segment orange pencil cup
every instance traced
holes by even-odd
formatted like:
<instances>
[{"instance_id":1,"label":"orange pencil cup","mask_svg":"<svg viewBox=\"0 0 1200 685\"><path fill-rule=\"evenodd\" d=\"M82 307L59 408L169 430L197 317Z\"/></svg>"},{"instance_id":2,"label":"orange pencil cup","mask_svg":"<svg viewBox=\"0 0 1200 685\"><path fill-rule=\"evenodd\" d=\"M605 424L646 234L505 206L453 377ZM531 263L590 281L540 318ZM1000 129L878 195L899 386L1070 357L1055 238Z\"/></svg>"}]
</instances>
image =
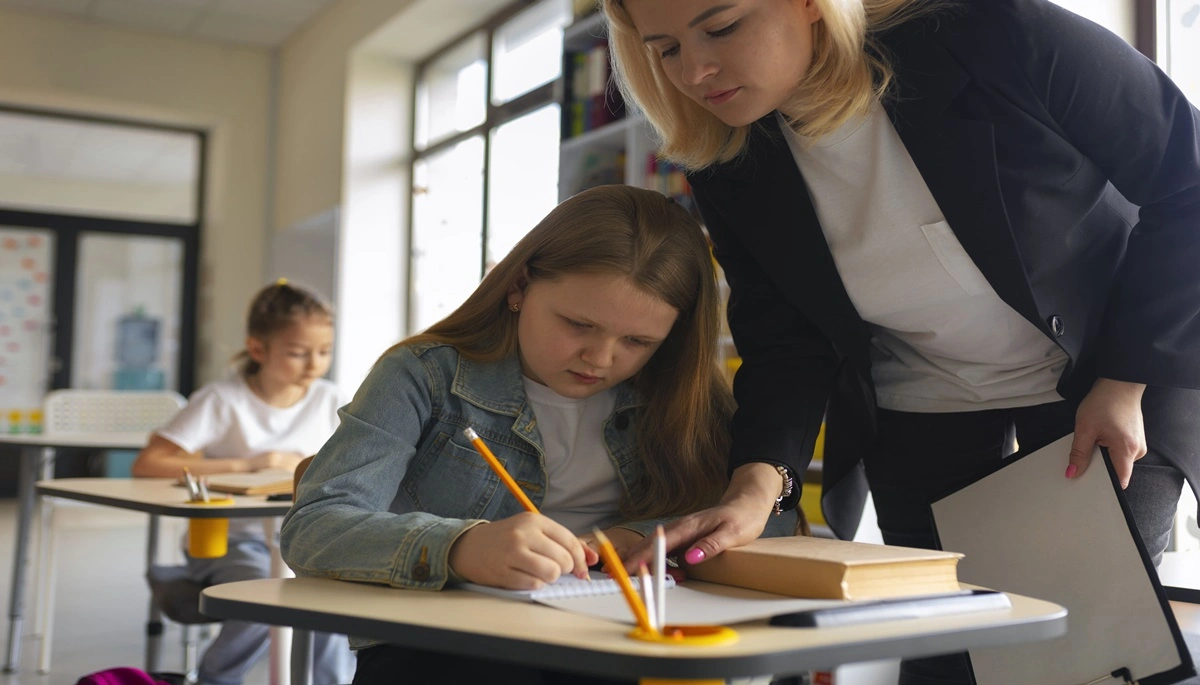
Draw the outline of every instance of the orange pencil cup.
<instances>
[{"instance_id":1,"label":"orange pencil cup","mask_svg":"<svg viewBox=\"0 0 1200 685\"><path fill-rule=\"evenodd\" d=\"M195 558L217 558L227 554L229 518L194 518L189 520L188 539L188 554ZM234 501L231 497L221 499L212 499L208 502L188 502L194 506L231 506Z\"/></svg>"}]
</instances>

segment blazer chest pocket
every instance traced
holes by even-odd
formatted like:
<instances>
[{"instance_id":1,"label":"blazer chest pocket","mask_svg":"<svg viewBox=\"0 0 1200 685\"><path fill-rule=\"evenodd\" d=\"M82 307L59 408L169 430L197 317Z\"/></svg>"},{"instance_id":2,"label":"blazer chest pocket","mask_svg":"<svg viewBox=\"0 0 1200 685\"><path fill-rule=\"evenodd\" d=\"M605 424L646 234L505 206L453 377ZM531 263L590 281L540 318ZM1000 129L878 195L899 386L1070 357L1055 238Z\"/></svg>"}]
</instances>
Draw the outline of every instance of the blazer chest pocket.
<instances>
[{"instance_id":1,"label":"blazer chest pocket","mask_svg":"<svg viewBox=\"0 0 1200 685\"><path fill-rule=\"evenodd\" d=\"M923 225L921 229L935 257L949 276L969 295L980 295L988 293L992 288L982 273L962 246L946 221L941 221Z\"/></svg>"},{"instance_id":2,"label":"blazer chest pocket","mask_svg":"<svg viewBox=\"0 0 1200 685\"><path fill-rule=\"evenodd\" d=\"M472 448L457 445L447 433L439 433L414 469L410 470L403 487L421 510L445 518L480 518L500 483L482 456Z\"/></svg>"}]
</instances>

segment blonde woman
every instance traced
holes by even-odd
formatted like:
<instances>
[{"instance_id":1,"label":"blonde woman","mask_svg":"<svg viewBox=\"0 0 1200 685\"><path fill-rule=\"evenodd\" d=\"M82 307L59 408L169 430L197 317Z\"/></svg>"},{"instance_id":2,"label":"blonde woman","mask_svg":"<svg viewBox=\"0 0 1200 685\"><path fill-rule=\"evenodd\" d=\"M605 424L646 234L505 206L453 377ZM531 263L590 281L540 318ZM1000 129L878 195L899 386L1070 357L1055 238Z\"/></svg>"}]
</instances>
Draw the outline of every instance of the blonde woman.
<instances>
[{"instance_id":1,"label":"blonde woman","mask_svg":"<svg viewBox=\"0 0 1200 685\"><path fill-rule=\"evenodd\" d=\"M604 0L621 87L661 134L664 157L684 165L732 290L728 317L743 364L736 378L730 486L719 506L684 518L670 528L668 543L695 563L756 536L773 511L793 507L823 417L827 427L823 474L825 515L840 537L853 536L869 484L886 542L932 547L929 500L986 472L1015 448L1029 450L1075 432L1064 478L1078 477L1096 444L1107 448L1148 549L1157 560L1165 547L1183 481L1197 482L1200 380L1200 116L1164 73L1113 34L1044 0Z\"/></svg>"}]
</instances>

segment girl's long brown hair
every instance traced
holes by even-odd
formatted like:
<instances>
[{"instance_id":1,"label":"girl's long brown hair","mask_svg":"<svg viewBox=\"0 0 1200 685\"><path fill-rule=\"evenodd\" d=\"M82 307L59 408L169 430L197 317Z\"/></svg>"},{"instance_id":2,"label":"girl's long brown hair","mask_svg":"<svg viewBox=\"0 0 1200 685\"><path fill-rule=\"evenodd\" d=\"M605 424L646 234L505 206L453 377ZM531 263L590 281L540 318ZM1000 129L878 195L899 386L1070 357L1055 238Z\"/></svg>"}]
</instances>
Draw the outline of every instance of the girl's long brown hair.
<instances>
[{"instance_id":1,"label":"girl's long brown hair","mask_svg":"<svg viewBox=\"0 0 1200 685\"><path fill-rule=\"evenodd\" d=\"M637 413L635 447L644 474L640 482L630 484L631 495L621 503L622 514L634 520L691 512L714 504L725 489L730 420L734 407L731 391L718 369L719 300L708 243L695 219L679 205L656 192L614 184L591 189L570 198L553 210L504 257L460 307L424 332L402 341L398 346L432 342L454 345L462 356L481 362L498 361L518 353L517 316L507 306L507 292L527 281L552 280L573 273L619 274L680 312L674 326L658 350L631 382L644 406Z\"/></svg>"}]
</instances>

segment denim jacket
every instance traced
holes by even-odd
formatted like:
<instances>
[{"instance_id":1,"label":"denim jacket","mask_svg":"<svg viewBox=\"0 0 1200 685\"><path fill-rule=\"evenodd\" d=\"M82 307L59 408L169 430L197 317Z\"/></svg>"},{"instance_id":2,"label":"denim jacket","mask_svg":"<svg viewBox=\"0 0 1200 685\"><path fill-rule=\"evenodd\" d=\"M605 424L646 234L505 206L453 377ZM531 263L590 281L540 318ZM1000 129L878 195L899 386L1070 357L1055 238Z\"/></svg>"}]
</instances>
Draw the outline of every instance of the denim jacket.
<instances>
[{"instance_id":1,"label":"denim jacket","mask_svg":"<svg viewBox=\"0 0 1200 685\"><path fill-rule=\"evenodd\" d=\"M534 503L541 506L547 484L543 445L531 405L527 401L517 357L483 365L459 356L456 348L438 343L398 348L378 361L349 405L340 410L341 424L304 474L297 491L295 504L284 519L281 535L282 556L296 574L384 584L402 588L440 590L451 578L448 560L451 545L465 531L477 524L516 515L524 510L461 433L465 427L474 428ZM613 412L603 424L603 438L625 493L639 479L641 466L634 449L634 428L640 405L629 383L619 384ZM773 517L766 535L789 534L795 516ZM662 521L652 520L619 524L645 535Z\"/></svg>"}]
</instances>

